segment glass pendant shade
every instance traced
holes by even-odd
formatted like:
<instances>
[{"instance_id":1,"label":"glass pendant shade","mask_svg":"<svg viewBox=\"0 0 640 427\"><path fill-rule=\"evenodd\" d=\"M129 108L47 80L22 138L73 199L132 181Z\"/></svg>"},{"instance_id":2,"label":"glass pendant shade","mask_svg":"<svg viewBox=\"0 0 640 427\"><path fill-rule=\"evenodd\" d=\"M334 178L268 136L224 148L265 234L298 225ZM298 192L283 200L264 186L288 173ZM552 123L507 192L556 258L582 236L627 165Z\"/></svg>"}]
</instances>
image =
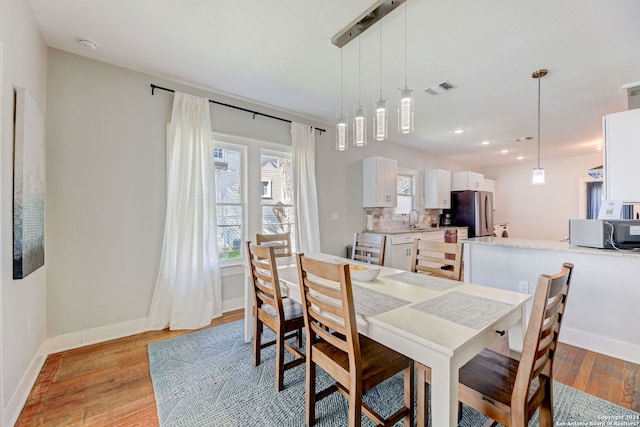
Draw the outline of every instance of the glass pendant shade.
<instances>
[{"instance_id":1,"label":"glass pendant shade","mask_svg":"<svg viewBox=\"0 0 640 427\"><path fill-rule=\"evenodd\" d=\"M356 112L354 117L353 130L353 145L359 147L367 145L366 122L366 117L364 109L361 105Z\"/></svg>"},{"instance_id":2,"label":"glass pendant shade","mask_svg":"<svg viewBox=\"0 0 640 427\"><path fill-rule=\"evenodd\" d=\"M388 136L388 118L386 104L386 100L380 98L375 104L375 111L373 129L374 133L374 137L376 141L383 141L387 140Z\"/></svg>"},{"instance_id":3,"label":"glass pendant shade","mask_svg":"<svg viewBox=\"0 0 640 427\"><path fill-rule=\"evenodd\" d=\"M399 133L403 134L412 133L414 130L414 104L412 96L412 90L405 87L401 92L400 104L398 110L398 129Z\"/></svg>"},{"instance_id":4,"label":"glass pendant shade","mask_svg":"<svg viewBox=\"0 0 640 427\"><path fill-rule=\"evenodd\" d=\"M544 168L534 168L532 172L532 176L531 183L534 185L544 185L545 183L545 172Z\"/></svg>"},{"instance_id":5,"label":"glass pendant shade","mask_svg":"<svg viewBox=\"0 0 640 427\"><path fill-rule=\"evenodd\" d=\"M347 139L348 135L348 121L347 117L342 113L337 120L336 129L336 150L341 151L345 151L348 147L348 143Z\"/></svg>"}]
</instances>

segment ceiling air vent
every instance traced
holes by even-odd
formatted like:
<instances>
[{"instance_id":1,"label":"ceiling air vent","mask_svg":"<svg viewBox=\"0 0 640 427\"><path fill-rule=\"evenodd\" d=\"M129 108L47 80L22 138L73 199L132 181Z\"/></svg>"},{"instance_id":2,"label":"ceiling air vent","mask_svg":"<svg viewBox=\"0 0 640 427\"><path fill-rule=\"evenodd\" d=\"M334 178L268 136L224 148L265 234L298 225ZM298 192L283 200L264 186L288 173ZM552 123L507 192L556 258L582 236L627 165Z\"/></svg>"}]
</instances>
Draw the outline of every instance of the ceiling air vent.
<instances>
[{"instance_id":1,"label":"ceiling air vent","mask_svg":"<svg viewBox=\"0 0 640 427\"><path fill-rule=\"evenodd\" d=\"M458 86L455 85L449 81L445 81L435 86L425 89L425 93L426 92L433 95L438 95L452 90Z\"/></svg>"},{"instance_id":2,"label":"ceiling air vent","mask_svg":"<svg viewBox=\"0 0 640 427\"><path fill-rule=\"evenodd\" d=\"M628 109L631 109L640 108L640 86L636 87L630 88L628 90Z\"/></svg>"}]
</instances>

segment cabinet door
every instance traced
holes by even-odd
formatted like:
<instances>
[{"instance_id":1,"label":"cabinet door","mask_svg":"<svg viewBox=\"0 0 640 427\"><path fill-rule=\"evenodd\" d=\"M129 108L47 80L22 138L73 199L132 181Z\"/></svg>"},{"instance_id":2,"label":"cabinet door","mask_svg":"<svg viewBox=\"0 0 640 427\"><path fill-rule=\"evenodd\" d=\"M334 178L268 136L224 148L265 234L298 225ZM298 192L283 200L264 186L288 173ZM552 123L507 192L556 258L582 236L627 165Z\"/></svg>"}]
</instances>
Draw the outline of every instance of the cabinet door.
<instances>
[{"instance_id":1,"label":"cabinet door","mask_svg":"<svg viewBox=\"0 0 640 427\"><path fill-rule=\"evenodd\" d=\"M484 175L475 172L467 171L462 172L454 172L452 180L452 191L481 190L484 184Z\"/></svg>"},{"instance_id":2,"label":"cabinet door","mask_svg":"<svg viewBox=\"0 0 640 427\"><path fill-rule=\"evenodd\" d=\"M397 181L397 161L395 160L376 156L363 159L363 207L395 207L397 203L397 195L396 191Z\"/></svg>"},{"instance_id":3,"label":"cabinet door","mask_svg":"<svg viewBox=\"0 0 640 427\"><path fill-rule=\"evenodd\" d=\"M409 271L411 267L411 254L413 246L411 242L406 244L395 244L391 246L391 267L407 271Z\"/></svg>"},{"instance_id":4,"label":"cabinet door","mask_svg":"<svg viewBox=\"0 0 640 427\"><path fill-rule=\"evenodd\" d=\"M640 188L637 177L638 160L640 152L640 110L639 108L605 116L603 120L604 148L604 178L605 198L609 200L620 200L631 203L640 202Z\"/></svg>"},{"instance_id":5,"label":"cabinet door","mask_svg":"<svg viewBox=\"0 0 640 427\"><path fill-rule=\"evenodd\" d=\"M449 171L437 169L434 169L425 171L425 208L430 209L449 209L451 206L451 176Z\"/></svg>"}]
</instances>

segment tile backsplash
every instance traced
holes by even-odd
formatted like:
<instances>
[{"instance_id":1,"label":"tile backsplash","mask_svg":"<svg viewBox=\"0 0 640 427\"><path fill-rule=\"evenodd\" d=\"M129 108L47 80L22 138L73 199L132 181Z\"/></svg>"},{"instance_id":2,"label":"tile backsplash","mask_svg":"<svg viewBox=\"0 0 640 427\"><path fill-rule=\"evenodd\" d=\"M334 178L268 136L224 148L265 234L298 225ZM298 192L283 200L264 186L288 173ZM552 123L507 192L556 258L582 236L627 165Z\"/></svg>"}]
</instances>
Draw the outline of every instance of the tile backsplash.
<instances>
[{"instance_id":1,"label":"tile backsplash","mask_svg":"<svg viewBox=\"0 0 640 427\"><path fill-rule=\"evenodd\" d=\"M384 232L389 232L406 230L409 225L409 215L395 215L395 208L364 208L364 229L369 231ZM441 209L423 209L418 211L418 218L417 228L428 228L433 224L437 224L441 213Z\"/></svg>"}]
</instances>

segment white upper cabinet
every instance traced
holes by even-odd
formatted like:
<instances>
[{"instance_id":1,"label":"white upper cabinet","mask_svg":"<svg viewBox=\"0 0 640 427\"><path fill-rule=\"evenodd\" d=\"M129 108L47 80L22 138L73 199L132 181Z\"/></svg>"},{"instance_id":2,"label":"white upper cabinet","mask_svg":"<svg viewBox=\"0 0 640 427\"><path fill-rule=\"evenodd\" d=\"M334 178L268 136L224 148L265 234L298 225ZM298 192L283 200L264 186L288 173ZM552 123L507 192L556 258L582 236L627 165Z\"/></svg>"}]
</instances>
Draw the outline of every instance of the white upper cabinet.
<instances>
[{"instance_id":1,"label":"white upper cabinet","mask_svg":"<svg viewBox=\"0 0 640 427\"><path fill-rule=\"evenodd\" d=\"M397 201L397 160L382 157L375 156L363 158L363 207L396 207Z\"/></svg>"},{"instance_id":2,"label":"white upper cabinet","mask_svg":"<svg viewBox=\"0 0 640 427\"><path fill-rule=\"evenodd\" d=\"M451 205L451 174L448 170L434 169L426 170L424 174L424 196L425 194L424 208L429 209L450 209Z\"/></svg>"},{"instance_id":3,"label":"white upper cabinet","mask_svg":"<svg viewBox=\"0 0 640 427\"><path fill-rule=\"evenodd\" d=\"M628 203L635 203L640 202L640 185L638 185L638 160L640 156L640 108L604 116L603 120L604 152L604 179L605 199L610 200L621 200Z\"/></svg>"},{"instance_id":4,"label":"white upper cabinet","mask_svg":"<svg viewBox=\"0 0 640 427\"><path fill-rule=\"evenodd\" d=\"M468 171L458 172L453 173L452 180L452 185L451 191L462 191L469 190L482 191L484 184L484 175L479 173Z\"/></svg>"}]
</instances>

